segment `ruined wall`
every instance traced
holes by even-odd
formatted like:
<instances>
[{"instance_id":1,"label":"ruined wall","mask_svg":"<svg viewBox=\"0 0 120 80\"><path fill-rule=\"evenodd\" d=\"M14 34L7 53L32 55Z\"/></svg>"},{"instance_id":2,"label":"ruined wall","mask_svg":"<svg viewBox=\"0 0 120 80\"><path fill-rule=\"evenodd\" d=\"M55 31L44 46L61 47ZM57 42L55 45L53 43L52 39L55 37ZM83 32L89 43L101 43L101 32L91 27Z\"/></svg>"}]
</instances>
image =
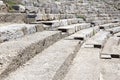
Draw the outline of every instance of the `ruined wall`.
<instances>
[{"instance_id":1,"label":"ruined wall","mask_svg":"<svg viewBox=\"0 0 120 80\"><path fill-rule=\"evenodd\" d=\"M103 0L106 2L110 4L111 5L115 5L113 6L120 10L120 0Z\"/></svg>"}]
</instances>

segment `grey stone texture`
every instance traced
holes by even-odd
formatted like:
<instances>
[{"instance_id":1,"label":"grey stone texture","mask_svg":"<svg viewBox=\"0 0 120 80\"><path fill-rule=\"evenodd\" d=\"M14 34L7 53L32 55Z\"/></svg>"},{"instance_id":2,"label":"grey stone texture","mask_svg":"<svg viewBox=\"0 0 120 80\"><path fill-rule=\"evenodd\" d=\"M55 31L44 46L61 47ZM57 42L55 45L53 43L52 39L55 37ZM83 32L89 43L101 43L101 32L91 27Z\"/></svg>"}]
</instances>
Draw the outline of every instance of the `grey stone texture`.
<instances>
[{"instance_id":1,"label":"grey stone texture","mask_svg":"<svg viewBox=\"0 0 120 80\"><path fill-rule=\"evenodd\" d=\"M84 41L95 35L99 30L99 28L100 27L96 26L95 27L84 29L77 32L69 37L67 38L70 39L83 40Z\"/></svg>"},{"instance_id":2,"label":"grey stone texture","mask_svg":"<svg viewBox=\"0 0 120 80\"><path fill-rule=\"evenodd\" d=\"M113 37L109 38L104 46L104 47L100 54L101 56L99 57L103 58L107 58L105 59L109 58L107 59L112 58L113 55L120 55L119 52L120 51L116 49L119 49L117 48L120 42L120 38L118 37Z\"/></svg>"},{"instance_id":3,"label":"grey stone texture","mask_svg":"<svg viewBox=\"0 0 120 80\"><path fill-rule=\"evenodd\" d=\"M84 47L89 47L96 48L94 47L99 48L103 48L106 41L111 35L110 36L110 32L104 31L100 31L96 34L94 34L96 35L92 37L86 42Z\"/></svg>"},{"instance_id":4,"label":"grey stone texture","mask_svg":"<svg viewBox=\"0 0 120 80\"><path fill-rule=\"evenodd\" d=\"M76 54L79 49L81 43L79 42L81 41L71 40L61 40L57 42L45 50L29 61L21 67L16 71L13 73L7 78L4 80L25 80L23 79L28 80L59 80L63 79L68 70L68 68Z\"/></svg>"},{"instance_id":5,"label":"grey stone texture","mask_svg":"<svg viewBox=\"0 0 120 80\"><path fill-rule=\"evenodd\" d=\"M120 75L119 71L120 65L119 67L119 62L120 54L119 56L120 49L119 51L120 46L119 44L120 30L119 25L120 27L120 11L114 7L117 7L110 4L109 1L107 3L102 0L21 0L11 0L19 3L22 1L22 5L17 4L14 5L19 6L19 10L14 10L9 13L0 13L0 22L1 22L0 27L0 80L120 80L119 75ZM0 2L0 5L4 5L4 9L6 10L4 3ZM104 59L109 57L109 60ZM111 54L115 54L112 57ZM113 59L117 57L115 61ZM119 3L117 1L117 6ZM0 12L2 11L0 7ZM106 55L101 55L104 54Z\"/></svg>"},{"instance_id":6,"label":"grey stone texture","mask_svg":"<svg viewBox=\"0 0 120 80\"><path fill-rule=\"evenodd\" d=\"M27 61L29 60L37 54L43 51L43 50L51 45L60 39L61 39L61 33L58 31L42 31L44 32L40 32L30 35L24 37L19 39L7 42L0 44L0 61L1 65L0 70L0 79L2 79L2 78L7 76L10 72L14 71L23 64Z\"/></svg>"},{"instance_id":7,"label":"grey stone texture","mask_svg":"<svg viewBox=\"0 0 120 80\"><path fill-rule=\"evenodd\" d=\"M26 22L26 14L18 13L0 13L0 21L1 23L5 22L9 22L20 23Z\"/></svg>"}]
</instances>

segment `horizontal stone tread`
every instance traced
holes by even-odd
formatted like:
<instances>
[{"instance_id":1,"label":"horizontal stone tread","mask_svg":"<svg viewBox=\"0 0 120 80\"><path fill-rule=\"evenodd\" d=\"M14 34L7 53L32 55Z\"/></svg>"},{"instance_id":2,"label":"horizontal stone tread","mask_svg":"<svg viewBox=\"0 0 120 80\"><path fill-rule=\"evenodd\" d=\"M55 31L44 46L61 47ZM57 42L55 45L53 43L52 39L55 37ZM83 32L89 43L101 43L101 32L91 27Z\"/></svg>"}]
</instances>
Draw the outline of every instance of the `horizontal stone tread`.
<instances>
[{"instance_id":1,"label":"horizontal stone tread","mask_svg":"<svg viewBox=\"0 0 120 80\"><path fill-rule=\"evenodd\" d=\"M99 55L100 49L91 48L93 49L89 48L81 48L74 59L72 65L71 64L70 69L63 80L98 80L99 79L99 75L100 69L99 71L100 65L99 64L100 60L99 59Z\"/></svg>"},{"instance_id":2,"label":"horizontal stone tread","mask_svg":"<svg viewBox=\"0 0 120 80\"><path fill-rule=\"evenodd\" d=\"M107 39L110 35L110 33L106 31L100 31L97 33L86 42L86 45L93 45L98 44L103 45Z\"/></svg>"},{"instance_id":3,"label":"horizontal stone tread","mask_svg":"<svg viewBox=\"0 0 120 80\"><path fill-rule=\"evenodd\" d=\"M30 80L58 80L62 78L63 78L63 77L73 58L74 57L78 47L79 47L80 43L80 41L74 40L61 40L57 42L45 50L41 53L36 56L18 69L14 72L10 74L10 76L4 80L25 80L23 79Z\"/></svg>"},{"instance_id":4,"label":"horizontal stone tread","mask_svg":"<svg viewBox=\"0 0 120 80\"><path fill-rule=\"evenodd\" d=\"M112 37L110 38L109 38L105 44L103 49L101 53L101 55L105 55L103 54L109 55L113 54L117 54L120 53L116 51L118 51L117 48L119 44L120 40L120 38L118 37Z\"/></svg>"},{"instance_id":5,"label":"horizontal stone tread","mask_svg":"<svg viewBox=\"0 0 120 80\"><path fill-rule=\"evenodd\" d=\"M0 70L0 75L1 73L0 77L4 75L7 72L8 73L12 71L19 66L24 63L31 58L35 56L35 55L39 53L46 48L51 45L55 42L61 38L61 32L57 31L45 31L41 32L38 32L34 34L28 35L16 40L11 41L3 43L0 44L0 58L1 62L0 60L1 65Z\"/></svg>"}]
</instances>

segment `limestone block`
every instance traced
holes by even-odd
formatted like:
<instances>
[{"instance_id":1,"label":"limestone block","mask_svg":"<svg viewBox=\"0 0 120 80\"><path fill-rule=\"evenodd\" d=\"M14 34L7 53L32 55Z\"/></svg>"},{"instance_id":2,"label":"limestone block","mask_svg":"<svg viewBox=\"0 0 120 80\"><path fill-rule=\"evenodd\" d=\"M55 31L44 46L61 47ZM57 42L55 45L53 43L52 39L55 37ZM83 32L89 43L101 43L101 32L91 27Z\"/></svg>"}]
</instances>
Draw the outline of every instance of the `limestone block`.
<instances>
[{"instance_id":1,"label":"limestone block","mask_svg":"<svg viewBox=\"0 0 120 80\"><path fill-rule=\"evenodd\" d=\"M45 13L48 14L52 13L51 12L51 7L50 9L49 7L45 9Z\"/></svg>"},{"instance_id":2,"label":"limestone block","mask_svg":"<svg viewBox=\"0 0 120 80\"><path fill-rule=\"evenodd\" d=\"M5 5L3 1L1 0L0 3L0 5Z\"/></svg>"},{"instance_id":3,"label":"limestone block","mask_svg":"<svg viewBox=\"0 0 120 80\"><path fill-rule=\"evenodd\" d=\"M60 23L58 19L55 23L53 23L52 27L59 27L60 25Z\"/></svg>"},{"instance_id":4,"label":"limestone block","mask_svg":"<svg viewBox=\"0 0 120 80\"><path fill-rule=\"evenodd\" d=\"M26 10L30 13L37 13L39 10L37 7L31 6L25 6Z\"/></svg>"},{"instance_id":5,"label":"limestone block","mask_svg":"<svg viewBox=\"0 0 120 80\"><path fill-rule=\"evenodd\" d=\"M80 23L78 27L75 27L79 30L86 29L86 28L90 28L90 26L91 28L90 23Z\"/></svg>"},{"instance_id":6,"label":"limestone block","mask_svg":"<svg viewBox=\"0 0 120 80\"><path fill-rule=\"evenodd\" d=\"M47 17L48 20L54 20L54 14L48 14Z\"/></svg>"},{"instance_id":7,"label":"limestone block","mask_svg":"<svg viewBox=\"0 0 120 80\"><path fill-rule=\"evenodd\" d=\"M42 21L40 22L51 27L59 27L60 25L60 20L55 20L51 21Z\"/></svg>"},{"instance_id":8,"label":"limestone block","mask_svg":"<svg viewBox=\"0 0 120 80\"><path fill-rule=\"evenodd\" d=\"M119 37L120 37L120 32L116 33L115 32L114 36Z\"/></svg>"},{"instance_id":9,"label":"limestone block","mask_svg":"<svg viewBox=\"0 0 120 80\"><path fill-rule=\"evenodd\" d=\"M55 42L61 38L61 33L58 31L43 31L45 32L40 32L32 35L26 36L22 38L15 41L11 41L4 43L3 42L0 46L0 61L1 65L0 70L1 70L0 72L1 76L0 74L0 80L3 77L7 76L9 73L15 70L31 58L32 58L37 54L39 53L46 48L51 45Z\"/></svg>"},{"instance_id":10,"label":"limestone block","mask_svg":"<svg viewBox=\"0 0 120 80\"><path fill-rule=\"evenodd\" d=\"M115 55L119 55L119 51L117 50L118 44L119 46L120 38L118 37L110 37L107 41L103 49L100 54L101 59L102 58L112 58L114 54ZM107 55L109 56L111 57L107 57ZM105 56L106 54L106 57Z\"/></svg>"},{"instance_id":11,"label":"limestone block","mask_svg":"<svg viewBox=\"0 0 120 80\"><path fill-rule=\"evenodd\" d=\"M22 24L13 24L8 26L2 27L0 29L0 38L1 40L0 41L4 42L5 41L16 39L28 34L32 34L36 32L38 30L35 30L39 28L36 28L36 25Z\"/></svg>"},{"instance_id":12,"label":"limestone block","mask_svg":"<svg viewBox=\"0 0 120 80\"><path fill-rule=\"evenodd\" d=\"M65 33L72 34L74 33L79 30L75 27L78 27L80 25L78 24L71 24L73 25L61 26L63 27L58 27L58 31L59 30L63 32L67 32Z\"/></svg>"},{"instance_id":13,"label":"limestone block","mask_svg":"<svg viewBox=\"0 0 120 80\"><path fill-rule=\"evenodd\" d=\"M68 25L68 24L67 20L60 20L60 26L64 26Z\"/></svg>"},{"instance_id":14,"label":"limestone block","mask_svg":"<svg viewBox=\"0 0 120 80\"><path fill-rule=\"evenodd\" d=\"M60 14L60 19L66 19L66 15L62 14Z\"/></svg>"},{"instance_id":15,"label":"limestone block","mask_svg":"<svg viewBox=\"0 0 120 80\"><path fill-rule=\"evenodd\" d=\"M60 15L62 14L54 14L54 18L55 20L59 20L60 19Z\"/></svg>"},{"instance_id":16,"label":"limestone block","mask_svg":"<svg viewBox=\"0 0 120 80\"><path fill-rule=\"evenodd\" d=\"M5 3L1 0L0 1L0 11L1 13L6 12L4 13L8 12L8 8Z\"/></svg>"},{"instance_id":17,"label":"limestone block","mask_svg":"<svg viewBox=\"0 0 120 80\"><path fill-rule=\"evenodd\" d=\"M72 19L71 20L71 24L77 24L78 22L76 18Z\"/></svg>"},{"instance_id":18,"label":"limestone block","mask_svg":"<svg viewBox=\"0 0 120 80\"><path fill-rule=\"evenodd\" d=\"M116 28L107 29L107 31L108 31L112 34L114 34L120 32L120 27L114 27Z\"/></svg>"},{"instance_id":19,"label":"limestone block","mask_svg":"<svg viewBox=\"0 0 120 80\"><path fill-rule=\"evenodd\" d=\"M67 21L68 25L71 25L72 23L72 19L68 19Z\"/></svg>"},{"instance_id":20,"label":"limestone block","mask_svg":"<svg viewBox=\"0 0 120 80\"><path fill-rule=\"evenodd\" d=\"M9 22L22 23L26 21L26 14L20 13L0 13L0 22Z\"/></svg>"},{"instance_id":21,"label":"limestone block","mask_svg":"<svg viewBox=\"0 0 120 80\"><path fill-rule=\"evenodd\" d=\"M100 29L107 29L119 26L120 24L118 23L107 23L109 24L100 25Z\"/></svg>"},{"instance_id":22,"label":"limestone block","mask_svg":"<svg viewBox=\"0 0 120 80\"><path fill-rule=\"evenodd\" d=\"M93 36L94 35L99 31L99 27L97 26L95 27L89 28L81 30L70 36L70 38L78 40L86 40Z\"/></svg>"},{"instance_id":23,"label":"limestone block","mask_svg":"<svg viewBox=\"0 0 120 80\"><path fill-rule=\"evenodd\" d=\"M59 12L59 8L60 8L58 4L53 3L52 5L51 3L51 13L54 14L58 14Z\"/></svg>"},{"instance_id":24,"label":"limestone block","mask_svg":"<svg viewBox=\"0 0 120 80\"><path fill-rule=\"evenodd\" d=\"M26 9L25 6L21 5L17 5L19 6L19 12L25 12Z\"/></svg>"},{"instance_id":25,"label":"limestone block","mask_svg":"<svg viewBox=\"0 0 120 80\"><path fill-rule=\"evenodd\" d=\"M84 23L86 21L82 20L84 19L78 18L77 17L78 23Z\"/></svg>"},{"instance_id":26,"label":"limestone block","mask_svg":"<svg viewBox=\"0 0 120 80\"><path fill-rule=\"evenodd\" d=\"M39 54L35 57L26 63L25 65L18 69L14 72L11 74L9 74L11 75L4 80L10 79L8 80L19 80L17 79L21 80L25 79L34 80L55 80L59 79L62 80L67 72L68 72L68 68L71 63L71 62L78 51L81 44L81 42L77 40L61 40L59 41L42 52L42 54ZM49 71L46 70L50 69L49 70ZM32 77L29 76L33 75L32 76Z\"/></svg>"},{"instance_id":27,"label":"limestone block","mask_svg":"<svg viewBox=\"0 0 120 80\"><path fill-rule=\"evenodd\" d=\"M28 34L32 34L36 32L36 28L35 25L31 25L27 24L24 26L26 27L26 31L25 34L27 35Z\"/></svg>"},{"instance_id":28,"label":"limestone block","mask_svg":"<svg viewBox=\"0 0 120 80\"><path fill-rule=\"evenodd\" d=\"M38 21L40 20L43 20L42 15L43 14L37 14L36 18L34 19Z\"/></svg>"},{"instance_id":29,"label":"limestone block","mask_svg":"<svg viewBox=\"0 0 120 80\"><path fill-rule=\"evenodd\" d=\"M37 33L38 32L45 30L44 29L44 25L42 24L38 24L36 25L35 25Z\"/></svg>"},{"instance_id":30,"label":"limestone block","mask_svg":"<svg viewBox=\"0 0 120 80\"><path fill-rule=\"evenodd\" d=\"M28 14L27 15L27 23L30 23L35 21L35 18L38 16L35 14L30 14L32 13Z\"/></svg>"},{"instance_id":31,"label":"limestone block","mask_svg":"<svg viewBox=\"0 0 120 80\"><path fill-rule=\"evenodd\" d=\"M105 43L107 39L111 36L109 32L105 31L101 31L99 32L96 34L94 34L96 35L91 38L86 42L84 47L88 47L97 48L103 48Z\"/></svg>"},{"instance_id":32,"label":"limestone block","mask_svg":"<svg viewBox=\"0 0 120 80\"><path fill-rule=\"evenodd\" d=\"M24 36L24 32L23 31L25 28L23 26L14 24L14 25L7 26L5 27L1 27L0 32L1 37L0 35L0 37L2 42L7 41L13 39L19 38L23 36Z\"/></svg>"},{"instance_id":33,"label":"limestone block","mask_svg":"<svg viewBox=\"0 0 120 80\"><path fill-rule=\"evenodd\" d=\"M44 20L44 21L48 20L47 16L44 14L42 16L42 20Z\"/></svg>"}]
</instances>

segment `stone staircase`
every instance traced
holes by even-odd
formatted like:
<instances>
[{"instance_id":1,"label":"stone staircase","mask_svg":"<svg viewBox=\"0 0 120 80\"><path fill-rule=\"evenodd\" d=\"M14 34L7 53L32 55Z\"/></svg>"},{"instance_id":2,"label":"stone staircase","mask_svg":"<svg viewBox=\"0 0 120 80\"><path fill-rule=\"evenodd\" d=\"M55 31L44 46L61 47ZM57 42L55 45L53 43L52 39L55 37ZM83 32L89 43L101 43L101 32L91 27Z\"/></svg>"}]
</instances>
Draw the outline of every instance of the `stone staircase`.
<instances>
[{"instance_id":1,"label":"stone staircase","mask_svg":"<svg viewBox=\"0 0 120 80\"><path fill-rule=\"evenodd\" d=\"M111 6L101 1L93 1L95 2L89 0L85 1L77 1L79 0L73 1L72 0L64 1L60 0L60 1L42 3L36 6L30 6L26 5L28 13L0 13L1 18L0 31L0 80L119 80L119 68L120 63L119 61L120 55L119 50L120 34L120 30L119 11L116 10ZM34 8L30 10L29 8ZM36 12L37 8L39 10Z\"/></svg>"}]
</instances>

